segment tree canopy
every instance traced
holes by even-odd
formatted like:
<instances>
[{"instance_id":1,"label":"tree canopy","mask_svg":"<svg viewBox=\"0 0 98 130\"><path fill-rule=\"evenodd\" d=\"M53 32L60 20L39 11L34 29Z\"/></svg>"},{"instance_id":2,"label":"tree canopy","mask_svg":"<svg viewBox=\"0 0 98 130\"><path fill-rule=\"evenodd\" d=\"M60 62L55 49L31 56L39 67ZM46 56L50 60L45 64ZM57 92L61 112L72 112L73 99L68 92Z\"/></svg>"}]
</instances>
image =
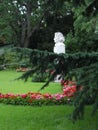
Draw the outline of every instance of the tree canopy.
<instances>
[{"instance_id":1,"label":"tree canopy","mask_svg":"<svg viewBox=\"0 0 98 130\"><path fill-rule=\"evenodd\" d=\"M72 6L72 9L74 13L74 21L73 28L74 26L73 30L69 31L71 32L67 34L66 39L66 43L65 43L67 46L67 52L72 52L70 53L81 51L86 52L84 51L89 51L89 52L93 51L97 51L98 49L97 43L98 41L98 29L97 31L98 23L98 2L96 0L92 1L88 0L83 0L85 1L72 2L76 5L74 6L76 7Z\"/></svg>"},{"instance_id":2,"label":"tree canopy","mask_svg":"<svg viewBox=\"0 0 98 130\"><path fill-rule=\"evenodd\" d=\"M44 0L46 1L40 0L4 0L6 1L1 0L0 3L0 42L7 43L13 43L15 47L16 46L21 47L28 47L33 49L37 48L36 49L52 51L53 45L54 45L53 41L54 33L57 31L61 31L65 36L66 41L65 43L67 47L67 52L86 51L93 51L91 50L97 51L97 44L94 44L95 42L97 43L98 39L96 35L93 33L98 26L97 18L98 8L98 2L95 0L51 0ZM85 43L85 47L84 49L84 45Z\"/></svg>"},{"instance_id":3,"label":"tree canopy","mask_svg":"<svg viewBox=\"0 0 98 130\"><path fill-rule=\"evenodd\" d=\"M61 31L65 34L72 28L73 24L73 16L70 12L67 6L65 5L67 4L66 1L62 0L64 1L52 0L54 1L48 0L43 1L41 0L17 0L6 0L0 2L0 10L1 14L0 25L1 32L0 37L4 36L7 42L13 43L15 46L36 48L42 49L44 49L42 50L50 48L50 51L53 46L53 36L55 31Z\"/></svg>"}]
</instances>

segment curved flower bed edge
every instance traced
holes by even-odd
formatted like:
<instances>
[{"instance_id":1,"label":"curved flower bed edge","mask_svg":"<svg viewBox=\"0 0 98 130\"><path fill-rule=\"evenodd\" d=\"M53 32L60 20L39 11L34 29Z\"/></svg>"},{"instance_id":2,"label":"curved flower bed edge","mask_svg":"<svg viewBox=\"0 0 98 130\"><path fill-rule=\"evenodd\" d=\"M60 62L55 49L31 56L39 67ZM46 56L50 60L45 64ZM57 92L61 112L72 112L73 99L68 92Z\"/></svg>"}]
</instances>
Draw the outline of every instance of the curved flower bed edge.
<instances>
[{"instance_id":1,"label":"curved flower bed edge","mask_svg":"<svg viewBox=\"0 0 98 130\"><path fill-rule=\"evenodd\" d=\"M63 84L63 92L61 95L60 93L54 94L47 93L45 94L37 93L29 92L25 94L14 94L10 93L4 94L0 93L0 103L15 105L26 105L35 106L50 105L63 105L69 102L74 95L74 94L76 91L76 85L71 82L72 83L67 82L67 83L62 81L61 84L62 86Z\"/></svg>"}]
</instances>

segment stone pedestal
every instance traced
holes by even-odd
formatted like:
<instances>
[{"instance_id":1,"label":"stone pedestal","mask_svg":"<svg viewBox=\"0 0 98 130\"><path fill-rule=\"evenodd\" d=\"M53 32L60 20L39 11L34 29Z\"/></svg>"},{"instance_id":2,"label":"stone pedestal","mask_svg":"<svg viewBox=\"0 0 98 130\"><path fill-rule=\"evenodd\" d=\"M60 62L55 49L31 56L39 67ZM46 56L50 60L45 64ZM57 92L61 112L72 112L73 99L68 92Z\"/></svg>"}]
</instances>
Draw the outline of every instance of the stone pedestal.
<instances>
[{"instance_id":1,"label":"stone pedestal","mask_svg":"<svg viewBox=\"0 0 98 130\"><path fill-rule=\"evenodd\" d=\"M54 82L61 82L63 78L59 76L61 76L62 75L58 75L54 78Z\"/></svg>"}]
</instances>

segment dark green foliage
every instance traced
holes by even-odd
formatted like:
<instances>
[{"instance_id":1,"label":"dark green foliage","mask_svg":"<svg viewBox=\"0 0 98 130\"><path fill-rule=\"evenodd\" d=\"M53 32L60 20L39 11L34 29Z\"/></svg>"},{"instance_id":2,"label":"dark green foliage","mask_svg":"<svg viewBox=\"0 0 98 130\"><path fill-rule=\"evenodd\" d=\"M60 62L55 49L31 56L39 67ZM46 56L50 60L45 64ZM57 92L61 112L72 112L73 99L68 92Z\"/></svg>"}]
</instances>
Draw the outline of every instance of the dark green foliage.
<instances>
[{"instance_id":1,"label":"dark green foliage","mask_svg":"<svg viewBox=\"0 0 98 130\"><path fill-rule=\"evenodd\" d=\"M97 101L98 95L98 56L98 52L94 52L90 53L84 52L85 53L80 52L72 54L59 54L50 53L46 51L42 51L34 50L33 49L31 57L32 65L33 69L30 71L24 74L21 78L25 79L27 80L30 75L32 75L40 70L40 72L44 73L47 69L49 70L48 73L49 73L48 78L49 79L46 83L41 89L42 89L48 85L52 78L53 79L57 74L61 74L64 78L64 80L76 80L77 88L77 92L75 98L74 96L73 104L75 107L72 118L76 120L77 119L81 117L82 117L85 105L88 104L94 104L94 112L98 107L98 99ZM82 87L81 91L78 92L78 89L81 88L82 85ZM51 69L54 73L51 74Z\"/></svg>"},{"instance_id":2,"label":"dark green foliage","mask_svg":"<svg viewBox=\"0 0 98 130\"><path fill-rule=\"evenodd\" d=\"M45 82L47 80L48 74L49 73L45 72L41 73L40 71L38 72L37 73L33 75L32 82Z\"/></svg>"},{"instance_id":3,"label":"dark green foliage","mask_svg":"<svg viewBox=\"0 0 98 130\"><path fill-rule=\"evenodd\" d=\"M41 50L45 50L52 51L53 45L53 41L54 33L58 31L60 31L66 35L73 27L73 14L67 15L67 12L70 12L69 7L67 7L67 4L65 0L44 0L46 1L40 0L22 0L20 1L16 0L15 2L10 0L5 0L0 3L0 10L1 14L0 21L0 40L2 40L3 35L5 39L5 43L11 43L15 46L20 47L26 47L35 49L36 48Z\"/></svg>"},{"instance_id":4,"label":"dark green foliage","mask_svg":"<svg viewBox=\"0 0 98 130\"><path fill-rule=\"evenodd\" d=\"M30 55L32 50L30 49L24 48L23 50L22 48L10 47L11 48L7 47L9 48L3 48L5 49L1 50L2 53L0 55L0 66L2 66L2 65L7 67L8 68L14 68L25 67L29 67L30 65Z\"/></svg>"},{"instance_id":5,"label":"dark green foliage","mask_svg":"<svg viewBox=\"0 0 98 130\"><path fill-rule=\"evenodd\" d=\"M73 18L74 18L73 29L71 30L70 31L67 35L65 41L66 46L67 50L67 52L71 52L72 53L81 51L86 52L84 51L90 52L94 51L98 51L98 43L97 45L98 39L98 29L97 31L98 23L98 7L97 9L98 1L96 0L88 0L80 1L76 2L73 0L72 10L74 15ZM77 8L73 7L75 6L74 3L77 3Z\"/></svg>"}]
</instances>

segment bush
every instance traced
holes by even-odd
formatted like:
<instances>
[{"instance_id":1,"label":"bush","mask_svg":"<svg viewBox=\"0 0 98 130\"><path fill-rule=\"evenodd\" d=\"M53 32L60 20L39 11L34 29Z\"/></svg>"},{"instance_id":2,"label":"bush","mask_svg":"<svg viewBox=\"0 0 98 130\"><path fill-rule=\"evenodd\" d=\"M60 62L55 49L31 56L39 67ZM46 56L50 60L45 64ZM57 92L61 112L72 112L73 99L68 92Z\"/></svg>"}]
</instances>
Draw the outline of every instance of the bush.
<instances>
[{"instance_id":1,"label":"bush","mask_svg":"<svg viewBox=\"0 0 98 130\"><path fill-rule=\"evenodd\" d=\"M0 64L3 65L4 65L8 68L14 69L13 68L15 69L21 67L25 67L23 66L28 67L30 66L30 57L32 50L31 49L23 48L24 49L20 48L12 47L14 48L10 48L4 49L4 51L2 55L0 55Z\"/></svg>"}]
</instances>

